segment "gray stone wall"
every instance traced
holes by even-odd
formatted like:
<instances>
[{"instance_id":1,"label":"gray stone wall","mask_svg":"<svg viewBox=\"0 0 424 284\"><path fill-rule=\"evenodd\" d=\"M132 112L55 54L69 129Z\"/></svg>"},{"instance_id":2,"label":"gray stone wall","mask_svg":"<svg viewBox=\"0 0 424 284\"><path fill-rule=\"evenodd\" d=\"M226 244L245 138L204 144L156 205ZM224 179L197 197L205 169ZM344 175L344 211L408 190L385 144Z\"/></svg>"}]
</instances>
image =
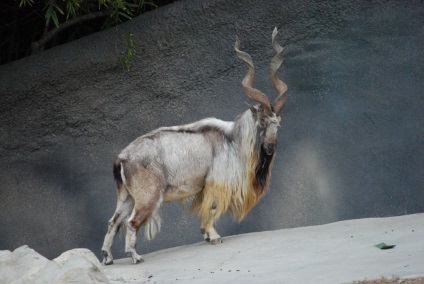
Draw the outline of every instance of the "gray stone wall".
<instances>
[{"instance_id":1,"label":"gray stone wall","mask_svg":"<svg viewBox=\"0 0 424 284\"><path fill-rule=\"evenodd\" d=\"M276 96L269 77L268 64L273 55L271 33L275 26L280 30L279 41L285 48L285 59L280 75L289 86L289 100L284 110L278 149L270 191L241 224L233 223L229 217L222 218L216 227L222 236L257 231L326 223L345 219L408 214L424 211L424 81L424 5L422 1L258 1L248 0L194 1L182 0L134 19L123 25L0 67L0 250L12 250L25 243L50 259L71 248L86 247L99 254L108 220L113 213L115 204L115 187L112 175L112 163L116 154L137 136L161 126L183 124L210 116L231 120L245 109L246 98L240 83L246 71L245 65L236 58L233 46L236 34L241 38L241 48L252 55L257 71L255 86L271 97ZM162 207L163 229L154 241L145 242L140 235L139 250L144 253L164 248L202 241L196 216L186 215L177 202ZM133 33L141 59L134 63L130 72L123 71L118 59L125 46L124 30ZM123 256L123 237L117 237L116 256Z\"/></svg>"}]
</instances>

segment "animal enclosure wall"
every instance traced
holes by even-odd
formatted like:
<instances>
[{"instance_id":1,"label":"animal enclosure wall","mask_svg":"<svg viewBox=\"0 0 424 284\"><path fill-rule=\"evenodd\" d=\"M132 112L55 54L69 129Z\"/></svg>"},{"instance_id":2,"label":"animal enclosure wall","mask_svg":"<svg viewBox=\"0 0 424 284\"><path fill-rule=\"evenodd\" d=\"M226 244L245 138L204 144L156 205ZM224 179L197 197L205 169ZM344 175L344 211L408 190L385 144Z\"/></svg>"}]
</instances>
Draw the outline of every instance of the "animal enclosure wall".
<instances>
[{"instance_id":1,"label":"animal enclosure wall","mask_svg":"<svg viewBox=\"0 0 424 284\"><path fill-rule=\"evenodd\" d=\"M284 109L270 191L241 224L234 224L230 218L222 218L216 227L222 236L257 231L326 223L346 219L397 215L424 212L424 16L423 1L258 1L248 0L194 1L182 0L137 18L123 25L0 67L0 250L11 249L27 244L50 259L71 248L86 247L99 254L108 220L113 213L116 199L111 165L116 154L137 136L161 126L182 124L211 116L230 121L247 108L243 102L248 101L240 84L247 67L236 58L233 48L236 34L241 39L241 48L251 54L257 70L254 86L273 99L276 95L271 82L268 65L274 53L270 43L273 27L279 28L279 43L285 47L283 65L279 74L287 84L289 99ZM168 247L202 241L196 216L185 215L179 204L173 203L162 207L163 231L151 242L138 241L142 253ZM118 59L125 46L124 30L133 33L141 60L134 63L130 72L123 71ZM122 239L115 247L116 257L123 256Z\"/></svg>"}]
</instances>

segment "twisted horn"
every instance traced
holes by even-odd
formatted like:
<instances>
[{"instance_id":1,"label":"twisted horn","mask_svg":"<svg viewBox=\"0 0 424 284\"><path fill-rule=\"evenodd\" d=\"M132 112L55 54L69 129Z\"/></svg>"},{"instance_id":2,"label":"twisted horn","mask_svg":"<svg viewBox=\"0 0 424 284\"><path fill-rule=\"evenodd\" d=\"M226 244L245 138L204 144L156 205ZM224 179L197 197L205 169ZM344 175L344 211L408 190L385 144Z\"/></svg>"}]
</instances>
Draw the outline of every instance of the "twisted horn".
<instances>
[{"instance_id":1,"label":"twisted horn","mask_svg":"<svg viewBox=\"0 0 424 284\"><path fill-rule=\"evenodd\" d=\"M272 110L270 102L266 95L260 91L252 87L254 79L255 73L253 62L251 56L247 53L240 50L240 43L238 38L236 35L236 40L234 48L237 54L237 57L243 60L248 66L248 72L242 81L242 85L245 92L249 97L259 103L267 113L272 113Z\"/></svg>"},{"instance_id":2,"label":"twisted horn","mask_svg":"<svg viewBox=\"0 0 424 284\"><path fill-rule=\"evenodd\" d=\"M277 72L281 65L283 61L283 48L276 42L275 38L278 33L276 26L272 34L272 45L274 49L277 53L272 59L270 65L272 80L275 88L279 95L278 96L275 101L272 105L272 109L275 114L279 114L285 103L287 99L287 85L282 81L278 78L278 74Z\"/></svg>"}]
</instances>

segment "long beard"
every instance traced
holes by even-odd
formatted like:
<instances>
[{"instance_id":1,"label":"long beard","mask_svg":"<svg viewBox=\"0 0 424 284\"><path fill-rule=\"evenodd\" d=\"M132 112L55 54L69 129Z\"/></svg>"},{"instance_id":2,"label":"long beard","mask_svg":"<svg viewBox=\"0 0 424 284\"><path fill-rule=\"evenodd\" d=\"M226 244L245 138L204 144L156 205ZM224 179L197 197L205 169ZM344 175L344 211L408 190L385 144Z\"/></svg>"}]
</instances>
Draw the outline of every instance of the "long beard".
<instances>
[{"instance_id":1,"label":"long beard","mask_svg":"<svg viewBox=\"0 0 424 284\"><path fill-rule=\"evenodd\" d=\"M259 194L262 194L268 185L269 178L270 172L274 157L274 153L270 155L268 155L261 145L259 151L259 156L258 163L256 167L255 174L256 174L255 187Z\"/></svg>"}]
</instances>

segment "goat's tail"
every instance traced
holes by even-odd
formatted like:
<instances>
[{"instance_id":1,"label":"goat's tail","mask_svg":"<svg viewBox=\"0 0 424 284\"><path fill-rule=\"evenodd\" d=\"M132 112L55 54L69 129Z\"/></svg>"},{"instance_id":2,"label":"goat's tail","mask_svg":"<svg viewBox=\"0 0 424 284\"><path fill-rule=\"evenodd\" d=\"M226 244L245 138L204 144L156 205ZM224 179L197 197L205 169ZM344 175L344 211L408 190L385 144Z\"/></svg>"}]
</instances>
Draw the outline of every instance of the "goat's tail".
<instances>
[{"instance_id":1,"label":"goat's tail","mask_svg":"<svg viewBox=\"0 0 424 284\"><path fill-rule=\"evenodd\" d=\"M124 170L123 161L118 158L114 161L113 168L113 173L115 181L117 185L117 189L118 197L121 201L125 201L128 197L130 195L126 187L126 179L124 174ZM132 201L132 206L134 205Z\"/></svg>"},{"instance_id":2,"label":"goat's tail","mask_svg":"<svg viewBox=\"0 0 424 284\"><path fill-rule=\"evenodd\" d=\"M159 214L158 210L157 208L146 223L145 226L144 236L145 234L145 239L150 241L151 240L156 236L156 234L160 232L161 228L161 218Z\"/></svg>"},{"instance_id":3,"label":"goat's tail","mask_svg":"<svg viewBox=\"0 0 424 284\"><path fill-rule=\"evenodd\" d=\"M114 163L113 166L113 172L114 178L118 188L121 188L124 183L125 176L124 176L123 172L122 161L118 158L117 158Z\"/></svg>"}]
</instances>

